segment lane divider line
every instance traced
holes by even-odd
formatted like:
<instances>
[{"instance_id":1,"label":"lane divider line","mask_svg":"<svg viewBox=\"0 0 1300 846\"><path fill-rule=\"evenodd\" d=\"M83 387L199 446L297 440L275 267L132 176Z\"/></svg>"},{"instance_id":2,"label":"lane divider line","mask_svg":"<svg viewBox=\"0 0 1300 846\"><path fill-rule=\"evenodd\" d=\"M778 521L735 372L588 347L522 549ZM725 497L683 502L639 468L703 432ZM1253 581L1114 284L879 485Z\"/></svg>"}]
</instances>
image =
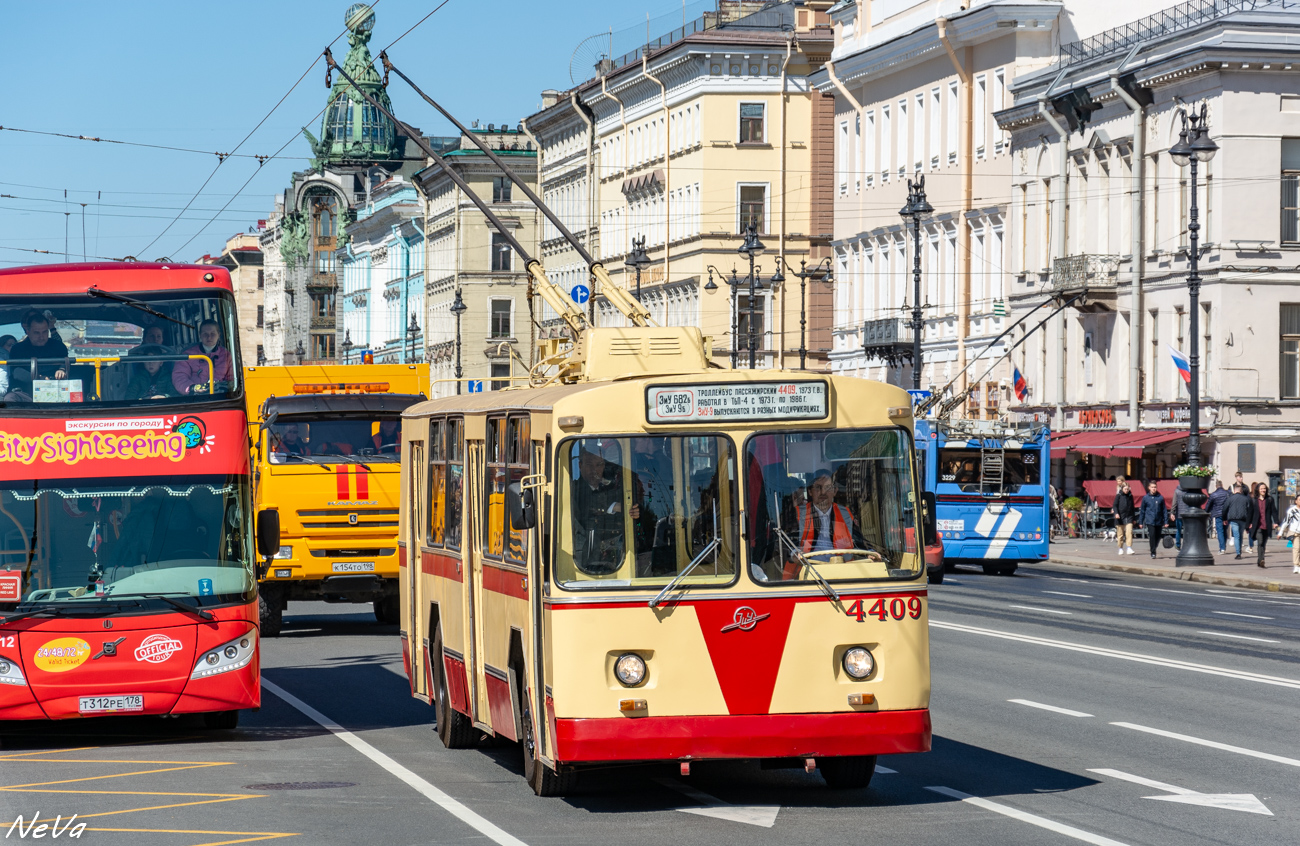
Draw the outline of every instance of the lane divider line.
<instances>
[{"instance_id":1,"label":"lane divider line","mask_svg":"<svg viewBox=\"0 0 1300 846\"><path fill-rule=\"evenodd\" d=\"M1010 806L977 797L944 786L927 786L926 790L950 797L983 809L987 810L1097 846L1128 846L1121 842L1017 809Z\"/></svg>"},{"instance_id":2,"label":"lane divider line","mask_svg":"<svg viewBox=\"0 0 1300 846\"><path fill-rule=\"evenodd\" d=\"M415 773L333 721L309 705L263 677L261 681L262 687L329 731L342 741L455 817L501 846L527 846L524 842L514 837Z\"/></svg>"},{"instance_id":3,"label":"lane divider line","mask_svg":"<svg viewBox=\"0 0 1300 846\"><path fill-rule=\"evenodd\" d=\"M1175 739L1219 750L1226 751L1296 767L1300 767L1300 760L1258 751L1210 740L1126 722L1112 722L1111 725L1139 731L1168 738Z\"/></svg>"},{"instance_id":4,"label":"lane divider line","mask_svg":"<svg viewBox=\"0 0 1300 846\"><path fill-rule=\"evenodd\" d=\"M1300 690L1300 679L1273 676L1213 666L1106 648L1073 643L1045 638L940 621L931 618L929 626L970 634L975 634L1071 651L1212 675Z\"/></svg>"},{"instance_id":5,"label":"lane divider line","mask_svg":"<svg viewBox=\"0 0 1300 846\"><path fill-rule=\"evenodd\" d=\"M1019 609L1047 613L1062 615L1072 615L1072 612L1058 610L1032 606L1020 605L1013 604L1008 607Z\"/></svg>"},{"instance_id":6,"label":"lane divider line","mask_svg":"<svg viewBox=\"0 0 1300 846\"><path fill-rule=\"evenodd\" d=\"M1233 612L1221 611L1216 610L1211 612L1212 613L1221 615L1239 617L1263 620L1272 620L1275 618L1268 616L1256 615Z\"/></svg>"},{"instance_id":7,"label":"lane divider line","mask_svg":"<svg viewBox=\"0 0 1300 846\"><path fill-rule=\"evenodd\" d=\"M1077 593L1065 592L1061 591L1043 590L1042 593L1063 596L1081 598L1092 598L1094 596Z\"/></svg>"},{"instance_id":8,"label":"lane divider line","mask_svg":"<svg viewBox=\"0 0 1300 846\"><path fill-rule=\"evenodd\" d=\"M1276 644L1281 642L1278 640L1253 637L1213 631L1198 631L1199 634L1230 638L1255 642L1268 643Z\"/></svg>"},{"instance_id":9,"label":"lane divider line","mask_svg":"<svg viewBox=\"0 0 1300 846\"><path fill-rule=\"evenodd\" d=\"M1052 712L1075 717L1086 718L1093 717L1094 715L1078 711L1023 699L1009 699L1008 702L1027 706Z\"/></svg>"}]
</instances>

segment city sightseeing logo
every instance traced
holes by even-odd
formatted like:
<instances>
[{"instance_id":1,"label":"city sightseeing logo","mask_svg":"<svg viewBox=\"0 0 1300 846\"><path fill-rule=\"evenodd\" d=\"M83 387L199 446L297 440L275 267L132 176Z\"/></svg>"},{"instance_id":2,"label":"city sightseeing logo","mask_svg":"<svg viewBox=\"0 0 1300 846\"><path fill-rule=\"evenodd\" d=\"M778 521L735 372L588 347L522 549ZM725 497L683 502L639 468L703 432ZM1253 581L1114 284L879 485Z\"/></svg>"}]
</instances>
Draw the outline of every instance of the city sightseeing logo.
<instances>
[{"instance_id":1,"label":"city sightseeing logo","mask_svg":"<svg viewBox=\"0 0 1300 846\"><path fill-rule=\"evenodd\" d=\"M66 421L66 433L51 432L35 436L27 436L0 431L0 463L19 463L30 465L38 463L75 465L85 460L115 460L164 459L174 462L181 462L189 450L197 449L201 453L211 452L217 438L207 433L203 420L195 416L174 416L169 419Z\"/></svg>"}]
</instances>

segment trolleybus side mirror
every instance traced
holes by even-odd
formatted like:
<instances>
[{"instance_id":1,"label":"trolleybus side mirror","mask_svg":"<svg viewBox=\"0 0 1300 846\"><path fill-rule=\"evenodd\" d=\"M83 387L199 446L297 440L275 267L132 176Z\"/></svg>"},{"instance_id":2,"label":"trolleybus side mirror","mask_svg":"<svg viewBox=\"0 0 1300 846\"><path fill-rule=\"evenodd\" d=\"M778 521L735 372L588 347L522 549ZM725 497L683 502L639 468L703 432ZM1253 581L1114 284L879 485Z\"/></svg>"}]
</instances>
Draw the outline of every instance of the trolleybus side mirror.
<instances>
[{"instance_id":1,"label":"trolleybus side mirror","mask_svg":"<svg viewBox=\"0 0 1300 846\"><path fill-rule=\"evenodd\" d=\"M520 482L514 482L507 486L506 493L506 499L511 527L516 530L526 530L536 527L536 509L533 489L523 490Z\"/></svg>"},{"instance_id":2,"label":"trolleybus side mirror","mask_svg":"<svg viewBox=\"0 0 1300 846\"><path fill-rule=\"evenodd\" d=\"M922 517L924 546L933 546L938 542L937 529L937 500L934 492L927 491L922 493L923 513Z\"/></svg>"},{"instance_id":3,"label":"trolleybus side mirror","mask_svg":"<svg viewBox=\"0 0 1300 846\"><path fill-rule=\"evenodd\" d=\"M268 559L274 556L279 552L280 544L280 524L278 511L273 509L263 509L257 513L256 532L257 550L260 556Z\"/></svg>"}]
</instances>

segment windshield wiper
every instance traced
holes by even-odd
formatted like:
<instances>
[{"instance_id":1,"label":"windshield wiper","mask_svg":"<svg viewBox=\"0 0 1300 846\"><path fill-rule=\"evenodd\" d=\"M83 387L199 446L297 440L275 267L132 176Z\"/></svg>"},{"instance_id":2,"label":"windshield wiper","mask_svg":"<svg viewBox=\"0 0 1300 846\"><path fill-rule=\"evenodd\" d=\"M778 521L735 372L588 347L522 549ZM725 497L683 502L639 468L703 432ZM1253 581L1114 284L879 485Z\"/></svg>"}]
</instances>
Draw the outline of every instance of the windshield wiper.
<instances>
[{"instance_id":1,"label":"windshield wiper","mask_svg":"<svg viewBox=\"0 0 1300 846\"><path fill-rule=\"evenodd\" d=\"M833 603L840 600L837 593L827 580L821 575L793 541L780 527L773 525L772 527L779 539L783 541L800 564L808 569L821 589Z\"/></svg>"},{"instance_id":2,"label":"windshield wiper","mask_svg":"<svg viewBox=\"0 0 1300 846\"><path fill-rule=\"evenodd\" d=\"M207 611L179 600L171 596L163 594L134 594L141 597L159 599L178 609L195 615L201 619L208 621L215 619L213 615Z\"/></svg>"},{"instance_id":3,"label":"windshield wiper","mask_svg":"<svg viewBox=\"0 0 1300 846\"><path fill-rule=\"evenodd\" d=\"M92 286L85 291L89 296L113 300L127 305L152 315L191 329L196 329L193 325L165 314L138 300L111 292L105 291L96 286Z\"/></svg>"},{"instance_id":4,"label":"windshield wiper","mask_svg":"<svg viewBox=\"0 0 1300 846\"><path fill-rule=\"evenodd\" d=\"M713 514L714 538L687 566L666 585L655 598L648 603L648 607L652 609L657 608L665 596L680 582L710 553L720 545L720 538L717 531L717 512L715 504Z\"/></svg>"},{"instance_id":5,"label":"windshield wiper","mask_svg":"<svg viewBox=\"0 0 1300 846\"><path fill-rule=\"evenodd\" d=\"M59 616L63 614L63 609L57 607L47 606L17 612L0 619L0 625L19 620L37 616Z\"/></svg>"},{"instance_id":6,"label":"windshield wiper","mask_svg":"<svg viewBox=\"0 0 1300 846\"><path fill-rule=\"evenodd\" d=\"M370 467L358 459L354 456L340 455L319 456L322 458L334 461L336 460L344 463L353 464L363 467L368 472L372 472Z\"/></svg>"}]
</instances>

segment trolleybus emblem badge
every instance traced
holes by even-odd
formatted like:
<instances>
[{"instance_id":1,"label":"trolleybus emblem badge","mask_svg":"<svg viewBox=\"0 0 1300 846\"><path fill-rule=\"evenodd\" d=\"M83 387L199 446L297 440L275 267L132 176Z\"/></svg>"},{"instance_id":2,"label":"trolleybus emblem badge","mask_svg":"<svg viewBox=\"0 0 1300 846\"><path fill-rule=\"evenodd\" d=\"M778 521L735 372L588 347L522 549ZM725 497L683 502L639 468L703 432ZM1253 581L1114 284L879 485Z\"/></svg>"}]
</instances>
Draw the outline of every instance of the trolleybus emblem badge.
<instances>
[{"instance_id":1,"label":"trolleybus emblem badge","mask_svg":"<svg viewBox=\"0 0 1300 846\"><path fill-rule=\"evenodd\" d=\"M769 617L770 613L757 614L750 606L739 606L733 614L733 622L723 626L719 631L724 632L736 629L744 631L750 631L761 621Z\"/></svg>"}]
</instances>

